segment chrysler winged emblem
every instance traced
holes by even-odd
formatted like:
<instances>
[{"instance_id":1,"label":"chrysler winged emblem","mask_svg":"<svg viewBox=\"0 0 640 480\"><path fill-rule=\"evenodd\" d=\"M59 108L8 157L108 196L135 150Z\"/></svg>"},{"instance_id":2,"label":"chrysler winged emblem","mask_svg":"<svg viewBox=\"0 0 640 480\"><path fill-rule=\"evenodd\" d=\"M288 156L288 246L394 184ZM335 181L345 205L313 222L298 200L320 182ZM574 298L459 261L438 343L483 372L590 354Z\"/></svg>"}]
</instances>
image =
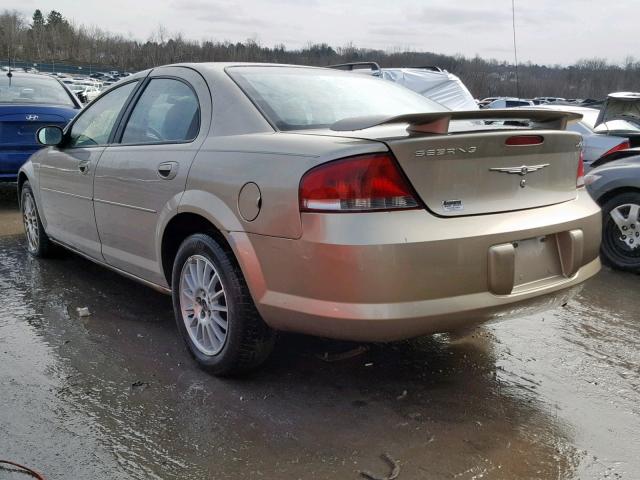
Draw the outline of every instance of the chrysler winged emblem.
<instances>
[{"instance_id":1,"label":"chrysler winged emblem","mask_svg":"<svg viewBox=\"0 0 640 480\"><path fill-rule=\"evenodd\" d=\"M25 119L29 121L35 121L39 119L39 116L35 114L30 114L25 116Z\"/></svg>"},{"instance_id":2,"label":"chrysler winged emblem","mask_svg":"<svg viewBox=\"0 0 640 480\"><path fill-rule=\"evenodd\" d=\"M540 170L550 165L551 164L546 164L530 165L524 165L516 167L496 167L488 169L492 171L510 174L514 174L519 175L523 177L520 182L520 185L523 189L526 185L526 179L524 178L527 174L535 172Z\"/></svg>"}]
</instances>

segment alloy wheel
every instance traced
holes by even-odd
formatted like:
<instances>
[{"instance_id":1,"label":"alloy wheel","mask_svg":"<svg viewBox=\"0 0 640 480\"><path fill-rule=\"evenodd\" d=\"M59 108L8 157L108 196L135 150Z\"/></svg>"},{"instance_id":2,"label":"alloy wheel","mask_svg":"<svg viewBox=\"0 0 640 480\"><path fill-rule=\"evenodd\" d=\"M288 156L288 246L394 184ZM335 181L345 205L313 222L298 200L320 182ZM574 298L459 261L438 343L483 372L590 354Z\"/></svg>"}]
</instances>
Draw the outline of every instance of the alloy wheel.
<instances>
[{"instance_id":1,"label":"alloy wheel","mask_svg":"<svg viewBox=\"0 0 640 480\"><path fill-rule=\"evenodd\" d=\"M228 313L227 300L221 278L213 264L209 259L201 255L192 255L186 261L181 269L179 290L182 318L190 338L196 348L205 355L213 356L221 351L226 341L228 332Z\"/></svg>"},{"instance_id":2,"label":"alloy wheel","mask_svg":"<svg viewBox=\"0 0 640 480\"><path fill-rule=\"evenodd\" d=\"M618 206L610 211L610 216L616 225L619 233L618 239L625 245L628 250L635 251L640 245L640 222L639 218L640 210L640 205L634 204L623 204Z\"/></svg>"},{"instance_id":3,"label":"alloy wheel","mask_svg":"<svg viewBox=\"0 0 640 480\"><path fill-rule=\"evenodd\" d=\"M34 201L31 194L26 194L23 200L23 220L29 251L33 252L37 251L39 244L38 221L37 212Z\"/></svg>"}]
</instances>

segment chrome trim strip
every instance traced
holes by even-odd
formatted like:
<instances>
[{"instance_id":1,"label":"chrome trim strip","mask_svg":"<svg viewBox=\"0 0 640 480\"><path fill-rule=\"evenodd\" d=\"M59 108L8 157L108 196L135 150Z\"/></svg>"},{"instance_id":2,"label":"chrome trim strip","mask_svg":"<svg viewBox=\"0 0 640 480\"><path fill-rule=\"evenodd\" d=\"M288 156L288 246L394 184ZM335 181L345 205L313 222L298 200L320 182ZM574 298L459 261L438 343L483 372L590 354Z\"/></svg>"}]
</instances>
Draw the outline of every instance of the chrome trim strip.
<instances>
[{"instance_id":1,"label":"chrome trim strip","mask_svg":"<svg viewBox=\"0 0 640 480\"><path fill-rule=\"evenodd\" d=\"M170 295L172 292L170 288L149 281L110 265L92 257L62 242L50 237L51 241L72 252L100 266L104 267L113 271L138 283L140 283L155 290L165 294Z\"/></svg>"},{"instance_id":2,"label":"chrome trim strip","mask_svg":"<svg viewBox=\"0 0 640 480\"><path fill-rule=\"evenodd\" d=\"M106 204L116 206L142 211L150 213L157 213L156 210L146 208L127 204L100 199L96 198L94 198L94 202Z\"/></svg>"},{"instance_id":3,"label":"chrome trim strip","mask_svg":"<svg viewBox=\"0 0 640 480\"><path fill-rule=\"evenodd\" d=\"M84 196L80 195L53 189L48 188L44 187L42 187L39 189L51 192L69 196L76 198L78 198L91 201L92 199L89 197Z\"/></svg>"}]
</instances>

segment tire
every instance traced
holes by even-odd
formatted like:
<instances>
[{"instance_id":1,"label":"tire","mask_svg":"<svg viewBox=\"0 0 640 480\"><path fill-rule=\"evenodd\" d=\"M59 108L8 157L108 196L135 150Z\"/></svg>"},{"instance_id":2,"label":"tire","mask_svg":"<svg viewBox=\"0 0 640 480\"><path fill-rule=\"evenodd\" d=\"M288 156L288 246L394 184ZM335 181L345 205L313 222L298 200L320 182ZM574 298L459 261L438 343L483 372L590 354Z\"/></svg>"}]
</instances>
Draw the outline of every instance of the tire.
<instances>
[{"instance_id":1,"label":"tire","mask_svg":"<svg viewBox=\"0 0 640 480\"><path fill-rule=\"evenodd\" d=\"M601 255L604 263L614 268L627 271L640 272L640 217L640 192L624 192L613 197L602 205L603 215L603 234L601 250ZM618 219L618 223L614 220L614 216Z\"/></svg>"},{"instance_id":2,"label":"tire","mask_svg":"<svg viewBox=\"0 0 640 480\"><path fill-rule=\"evenodd\" d=\"M276 333L266 325L258 313L240 269L232 254L224 249L210 236L203 234L193 234L181 244L174 261L172 275L172 297L177 326L191 354L201 367L214 374L223 376L244 373L261 365L272 352Z\"/></svg>"},{"instance_id":3,"label":"tire","mask_svg":"<svg viewBox=\"0 0 640 480\"><path fill-rule=\"evenodd\" d=\"M27 180L23 185L20 194L20 205L27 242L27 250L32 256L42 258L51 256L55 248L54 244L50 240L46 233L42 224L30 183Z\"/></svg>"}]
</instances>

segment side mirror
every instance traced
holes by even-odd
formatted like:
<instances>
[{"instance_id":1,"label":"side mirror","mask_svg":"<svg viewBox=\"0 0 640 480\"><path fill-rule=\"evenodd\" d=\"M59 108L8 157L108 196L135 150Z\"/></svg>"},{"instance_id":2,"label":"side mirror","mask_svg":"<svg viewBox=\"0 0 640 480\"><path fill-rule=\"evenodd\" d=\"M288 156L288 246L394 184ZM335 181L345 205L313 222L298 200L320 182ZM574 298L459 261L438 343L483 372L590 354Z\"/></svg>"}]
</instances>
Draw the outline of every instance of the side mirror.
<instances>
[{"instance_id":1,"label":"side mirror","mask_svg":"<svg viewBox=\"0 0 640 480\"><path fill-rule=\"evenodd\" d=\"M88 101L88 100L84 92L80 92L76 94L76 95L81 102L83 103L87 103Z\"/></svg>"},{"instance_id":2,"label":"side mirror","mask_svg":"<svg viewBox=\"0 0 640 480\"><path fill-rule=\"evenodd\" d=\"M36 136L37 140L41 145L48 146L56 146L61 144L63 139L63 131L60 127L56 126L45 126L37 130Z\"/></svg>"}]
</instances>

